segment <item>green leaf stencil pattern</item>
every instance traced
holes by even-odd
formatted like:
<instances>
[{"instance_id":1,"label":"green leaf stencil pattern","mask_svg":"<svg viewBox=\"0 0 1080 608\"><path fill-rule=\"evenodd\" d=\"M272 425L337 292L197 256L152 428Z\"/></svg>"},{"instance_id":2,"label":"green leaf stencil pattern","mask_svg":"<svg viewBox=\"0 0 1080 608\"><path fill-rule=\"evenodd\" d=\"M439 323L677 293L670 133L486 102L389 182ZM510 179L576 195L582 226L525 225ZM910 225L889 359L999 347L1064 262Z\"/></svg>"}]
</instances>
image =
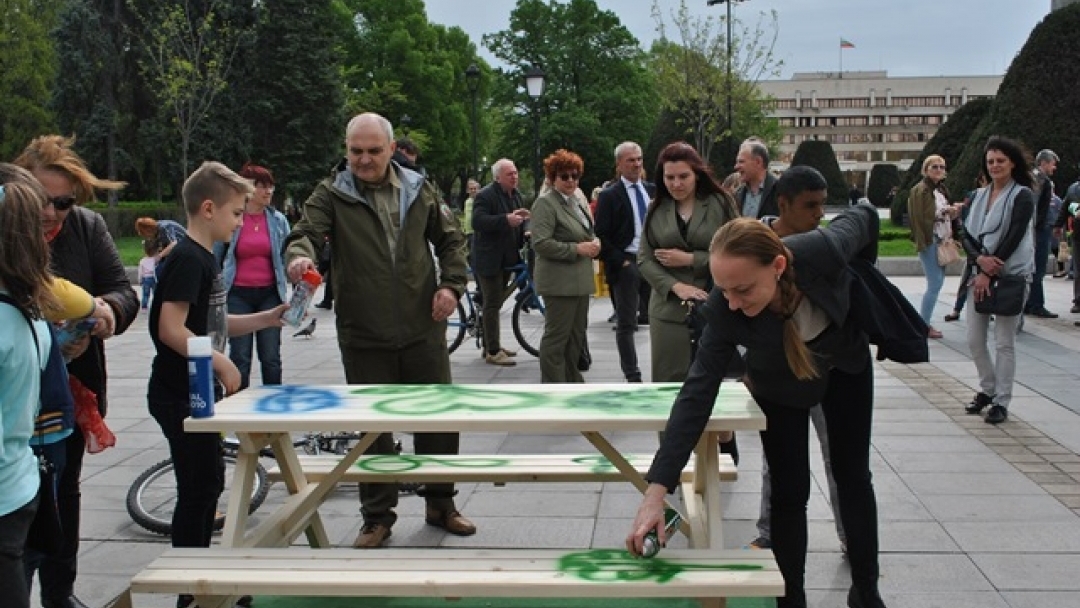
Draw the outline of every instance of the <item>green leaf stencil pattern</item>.
<instances>
[{"instance_id":1,"label":"green leaf stencil pattern","mask_svg":"<svg viewBox=\"0 0 1080 608\"><path fill-rule=\"evenodd\" d=\"M416 470L427 464L441 465L450 467L471 468L484 468L504 466L509 464L509 460L497 458L476 458L456 456L441 458L434 456L428 456L404 454L400 455L381 455L365 458L357 462L355 466L360 469L370 472L379 473L395 473Z\"/></svg>"},{"instance_id":2,"label":"green leaf stencil pattern","mask_svg":"<svg viewBox=\"0 0 1080 608\"><path fill-rule=\"evenodd\" d=\"M527 411L533 409L549 409L592 410L614 415L652 413L663 416L667 415L679 389L678 385L646 387L629 387L625 390L537 393L453 385L396 385L353 389L351 394L373 398L373 409L387 414L419 416L455 412Z\"/></svg>"},{"instance_id":3,"label":"green leaf stencil pattern","mask_svg":"<svg viewBox=\"0 0 1080 608\"><path fill-rule=\"evenodd\" d=\"M676 563L660 558L644 559L635 557L625 550L607 549L596 549L589 551L577 552L564 555L559 561L558 568L560 572L577 576L584 580L599 582L638 582L652 579L659 583L667 583L683 572L690 570L763 571L763 566L756 564L696 564Z\"/></svg>"}]
</instances>

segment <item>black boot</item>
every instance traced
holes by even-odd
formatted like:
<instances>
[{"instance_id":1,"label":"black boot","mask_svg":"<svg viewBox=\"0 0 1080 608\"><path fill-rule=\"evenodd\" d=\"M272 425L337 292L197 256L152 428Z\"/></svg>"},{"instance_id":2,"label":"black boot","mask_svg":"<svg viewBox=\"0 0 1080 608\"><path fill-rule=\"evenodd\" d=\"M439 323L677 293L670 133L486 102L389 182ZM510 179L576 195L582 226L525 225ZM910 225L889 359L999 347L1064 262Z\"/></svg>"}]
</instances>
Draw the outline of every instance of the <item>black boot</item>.
<instances>
[{"instance_id":1,"label":"black boot","mask_svg":"<svg viewBox=\"0 0 1080 608\"><path fill-rule=\"evenodd\" d=\"M719 450L721 454L727 454L731 455L733 461L736 466L739 464L739 452L737 442L737 436L733 432L731 439L725 442L719 442Z\"/></svg>"},{"instance_id":2,"label":"black boot","mask_svg":"<svg viewBox=\"0 0 1080 608\"><path fill-rule=\"evenodd\" d=\"M992 404L994 398L984 393L980 392L975 395L975 396L971 402L965 407L965 411L969 414L978 414L986 407Z\"/></svg>"},{"instance_id":3,"label":"black boot","mask_svg":"<svg viewBox=\"0 0 1080 608\"><path fill-rule=\"evenodd\" d=\"M886 608L882 599L877 591L868 592L861 592L853 586L849 590L847 601L848 608Z\"/></svg>"}]
</instances>

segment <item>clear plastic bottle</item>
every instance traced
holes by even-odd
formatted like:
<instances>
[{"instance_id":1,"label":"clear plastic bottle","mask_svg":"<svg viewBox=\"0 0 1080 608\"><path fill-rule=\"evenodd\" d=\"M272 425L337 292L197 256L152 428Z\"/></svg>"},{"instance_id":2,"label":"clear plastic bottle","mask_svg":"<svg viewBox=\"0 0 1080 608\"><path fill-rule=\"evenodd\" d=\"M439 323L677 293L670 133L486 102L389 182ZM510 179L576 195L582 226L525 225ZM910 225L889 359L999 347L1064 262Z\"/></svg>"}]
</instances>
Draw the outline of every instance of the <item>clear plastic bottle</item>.
<instances>
[{"instance_id":1,"label":"clear plastic bottle","mask_svg":"<svg viewBox=\"0 0 1080 608\"><path fill-rule=\"evenodd\" d=\"M214 374L212 366L212 342L210 336L196 336L187 339L187 350L189 381L189 393L191 417L196 418L205 418L213 416L215 399L214 388Z\"/></svg>"},{"instance_id":2,"label":"clear plastic bottle","mask_svg":"<svg viewBox=\"0 0 1080 608\"><path fill-rule=\"evenodd\" d=\"M299 326L316 292L322 281L322 277L317 271L310 269L303 273L300 281L295 284L290 303L290 308L281 316L284 322L294 327Z\"/></svg>"}]
</instances>

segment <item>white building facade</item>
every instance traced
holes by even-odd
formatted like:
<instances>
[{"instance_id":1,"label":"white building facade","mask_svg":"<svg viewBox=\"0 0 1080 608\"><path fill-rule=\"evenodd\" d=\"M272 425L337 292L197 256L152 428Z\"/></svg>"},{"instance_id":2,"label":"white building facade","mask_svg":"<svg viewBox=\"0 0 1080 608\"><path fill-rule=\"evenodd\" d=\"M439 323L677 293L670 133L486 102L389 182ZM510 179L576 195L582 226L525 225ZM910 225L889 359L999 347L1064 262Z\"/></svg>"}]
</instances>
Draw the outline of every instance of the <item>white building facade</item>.
<instances>
[{"instance_id":1,"label":"white building facade","mask_svg":"<svg viewBox=\"0 0 1080 608\"><path fill-rule=\"evenodd\" d=\"M889 78L886 71L856 71L839 73L833 72L797 73L789 80L761 81L758 86L765 95L771 98L769 114L779 120L783 135L777 158L772 159L771 170L781 171L787 168L799 144L806 140L824 140L830 142L848 182L865 189L871 167L880 163L894 163L901 171L906 170L918 156L925 144L959 107L970 100L994 97L1004 76L954 76Z\"/></svg>"}]
</instances>

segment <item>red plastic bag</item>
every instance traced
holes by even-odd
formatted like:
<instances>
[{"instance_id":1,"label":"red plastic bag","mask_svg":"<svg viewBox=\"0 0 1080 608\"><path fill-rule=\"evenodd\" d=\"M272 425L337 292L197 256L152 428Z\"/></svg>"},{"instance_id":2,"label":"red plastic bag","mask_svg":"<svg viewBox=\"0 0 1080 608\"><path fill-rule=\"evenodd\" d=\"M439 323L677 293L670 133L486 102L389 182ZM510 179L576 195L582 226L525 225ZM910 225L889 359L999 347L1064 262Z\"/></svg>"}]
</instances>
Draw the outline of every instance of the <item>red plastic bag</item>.
<instances>
[{"instance_id":1,"label":"red plastic bag","mask_svg":"<svg viewBox=\"0 0 1080 608\"><path fill-rule=\"evenodd\" d=\"M84 435L87 452L93 454L115 445L116 441L115 436L107 426L99 413L97 396L82 384L74 375L69 375L69 384L75 404L75 421Z\"/></svg>"}]
</instances>

